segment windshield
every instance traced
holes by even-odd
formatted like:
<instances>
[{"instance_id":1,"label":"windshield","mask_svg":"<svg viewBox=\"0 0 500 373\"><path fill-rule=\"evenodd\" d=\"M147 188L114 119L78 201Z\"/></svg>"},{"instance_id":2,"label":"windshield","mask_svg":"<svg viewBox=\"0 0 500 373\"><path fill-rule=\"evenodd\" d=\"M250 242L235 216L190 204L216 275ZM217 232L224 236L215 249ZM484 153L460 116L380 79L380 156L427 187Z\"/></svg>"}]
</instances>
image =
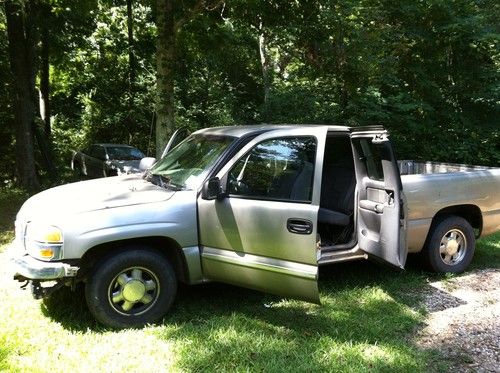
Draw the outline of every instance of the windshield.
<instances>
[{"instance_id":1,"label":"windshield","mask_svg":"<svg viewBox=\"0 0 500 373\"><path fill-rule=\"evenodd\" d=\"M169 152L150 169L150 174L159 176L169 184L176 188L189 189L197 189L208 173L216 161L234 140L233 137L222 136L192 135Z\"/></svg>"},{"instance_id":2,"label":"windshield","mask_svg":"<svg viewBox=\"0 0 500 373\"><path fill-rule=\"evenodd\" d=\"M144 158L144 154L139 150L135 148L131 147L119 146L107 146L106 149L109 159L116 160L139 160Z\"/></svg>"}]
</instances>

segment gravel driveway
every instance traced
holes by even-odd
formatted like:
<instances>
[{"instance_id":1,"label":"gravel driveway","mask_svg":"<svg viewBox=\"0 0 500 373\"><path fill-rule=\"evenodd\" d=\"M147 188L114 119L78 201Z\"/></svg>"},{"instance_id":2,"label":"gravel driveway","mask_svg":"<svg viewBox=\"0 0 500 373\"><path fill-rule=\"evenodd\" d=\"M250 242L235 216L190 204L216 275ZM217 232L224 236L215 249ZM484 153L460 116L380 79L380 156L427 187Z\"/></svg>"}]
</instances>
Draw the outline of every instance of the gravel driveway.
<instances>
[{"instance_id":1,"label":"gravel driveway","mask_svg":"<svg viewBox=\"0 0 500 373\"><path fill-rule=\"evenodd\" d=\"M429 313L424 329L418 335L417 342L421 347L439 349L449 360L452 372L500 372L500 269L487 269L472 272L464 275L441 281L430 283L424 294L424 304Z\"/></svg>"}]
</instances>

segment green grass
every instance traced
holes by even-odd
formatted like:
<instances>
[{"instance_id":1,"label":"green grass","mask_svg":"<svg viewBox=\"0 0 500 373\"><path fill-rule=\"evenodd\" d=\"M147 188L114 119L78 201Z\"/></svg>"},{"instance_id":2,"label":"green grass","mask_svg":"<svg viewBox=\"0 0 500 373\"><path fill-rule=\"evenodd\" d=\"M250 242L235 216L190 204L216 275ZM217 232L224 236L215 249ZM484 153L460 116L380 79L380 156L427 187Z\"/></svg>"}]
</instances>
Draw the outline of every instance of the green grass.
<instances>
[{"instance_id":1,"label":"green grass","mask_svg":"<svg viewBox=\"0 0 500 373\"><path fill-rule=\"evenodd\" d=\"M421 290L428 286L429 277L433 280L447 278L421 271L411 258L407 271L399 272L367 262L352 262L321 268L319 284L322 306L288 300L248 290L220 284L180 288L178 298L172 310L161 324L138 330L113 331L96 324L87 310L81 288L74 294L64 288L45 301L34 301L28 291L22 291L10 277L5 254L0 254L0 295L3 303L0 309L0 371L18 372L109 371L274 371L422 372L446 370L446 358L437 351L419 349L415 343L415 334L422 326L426 316L421 305ZM24 197L23 193L9 191L0 196L1 251L12 237L12 219ZM500 233L479 242L473 268L500 268Z\"/></svg>"}]
</instances>

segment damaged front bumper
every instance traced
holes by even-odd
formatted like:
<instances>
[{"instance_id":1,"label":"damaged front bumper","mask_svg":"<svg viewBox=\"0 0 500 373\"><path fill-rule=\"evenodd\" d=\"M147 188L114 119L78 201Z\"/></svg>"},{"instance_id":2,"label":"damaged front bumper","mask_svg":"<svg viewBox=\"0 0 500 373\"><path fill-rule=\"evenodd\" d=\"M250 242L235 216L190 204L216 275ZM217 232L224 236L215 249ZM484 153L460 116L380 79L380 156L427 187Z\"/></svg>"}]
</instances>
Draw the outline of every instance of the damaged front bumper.
<instances>
[{"instance_id":1,"label":"damaged front bumper","mask_svg":"<svg viewBox=\"0 0 500 373\"><path fill-rule=\"evenodd\" d=\"M11 262L14 272L14 279L26 283L20 287L25 288L29 283L32 294L35 299L40 299L48 296L61 287L68 283L75 284L72 280L76 277L79 267L73 266L69 264L60 262L46 262L38 260L28 255L20 257L12 258Z\"/></svg>"},{"instance_id":2,"label":"damaged front bumper","mask_svg":"<svg viewBox=\"0 0 500 373\"><path fill-rule=\"evenodd\" d=\"M38 260L28 255L23 256L12 259L12 264L14 268L14 278L22 281L25 280L32 280L45 281L56 280L69 277L75 277L79 268L79 267L68 265L70 264L59 262L47 262Z\"/></svg>"}]
</instances>

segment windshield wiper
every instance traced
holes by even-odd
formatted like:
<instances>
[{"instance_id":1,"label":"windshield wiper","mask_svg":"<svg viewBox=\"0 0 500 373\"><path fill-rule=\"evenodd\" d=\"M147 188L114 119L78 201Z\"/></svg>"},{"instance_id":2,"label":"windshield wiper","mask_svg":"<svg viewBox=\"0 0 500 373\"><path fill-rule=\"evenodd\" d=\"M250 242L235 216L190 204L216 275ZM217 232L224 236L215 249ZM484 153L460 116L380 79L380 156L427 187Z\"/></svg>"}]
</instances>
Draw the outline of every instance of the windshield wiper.
<instances>
[{"instance_id":1,"label":"windshield wiper","mask_svg":"<svg viewBox=\"0 0 500 373\"><path fill-rule=\"evenodd\" d=\"M148 170L143 174L143 179L161 187L167 189L172 189L176 191L183 189L178 186L172 183L170 178L166 176L159 174L152 173L150 172L152 171Z\"/></svg>"},{"instance_id":2,"label":"windshield wiper","mask_svg":"<svg viewBox=\"0 0 500 373\"><path fill-rule=\"evenodd\" d=\"M152 182L151 178L152 174L150 170L151 169L146 169L143 174L142 177L144 179L149 182Z\"/></svg>"}]
</instances>

